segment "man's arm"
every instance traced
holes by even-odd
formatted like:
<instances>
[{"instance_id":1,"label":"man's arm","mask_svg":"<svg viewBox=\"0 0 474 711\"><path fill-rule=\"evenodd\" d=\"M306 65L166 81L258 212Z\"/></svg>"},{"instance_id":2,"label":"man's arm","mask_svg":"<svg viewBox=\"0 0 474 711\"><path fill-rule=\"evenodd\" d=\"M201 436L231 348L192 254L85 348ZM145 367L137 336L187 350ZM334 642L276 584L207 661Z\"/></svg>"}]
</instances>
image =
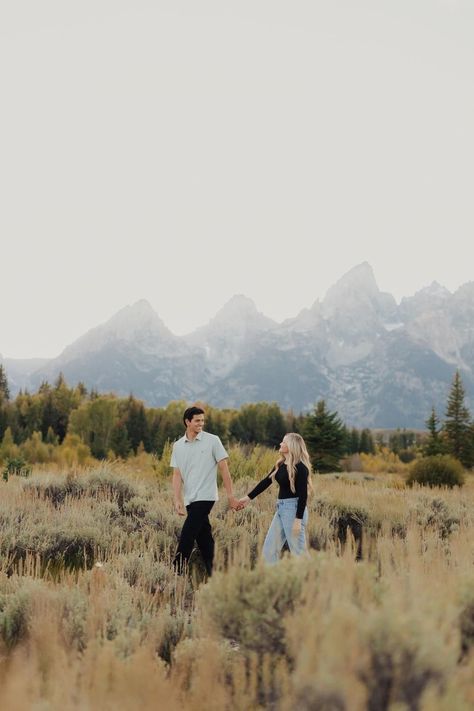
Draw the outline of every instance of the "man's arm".
<instances>
[{"instance_id":1,"label":"man's arm","mask_svg":"<svg viewBox=\"0 0 474 711\"><path fill-rule=\"evenodd\" d=\"M180 470L178 468L174 468L173 471L172 482L174 498L174 503L176 512L181 516L185 516L186 514L182 493L182 479Z\"/></svg>"},{"instance_id":2,"label":"man's arm","mask_svg":"<svg viewBox=\"0 0 474 711\"><path fill-rule=\"evenodd\" d=\"M227 459L223 459L218 462L218 467L227 495L229 504L233 510L238 510L242 507L239 501L234 497L233 490L231 475L228 467L228 463Z\"/></svg>"}]
</instances>

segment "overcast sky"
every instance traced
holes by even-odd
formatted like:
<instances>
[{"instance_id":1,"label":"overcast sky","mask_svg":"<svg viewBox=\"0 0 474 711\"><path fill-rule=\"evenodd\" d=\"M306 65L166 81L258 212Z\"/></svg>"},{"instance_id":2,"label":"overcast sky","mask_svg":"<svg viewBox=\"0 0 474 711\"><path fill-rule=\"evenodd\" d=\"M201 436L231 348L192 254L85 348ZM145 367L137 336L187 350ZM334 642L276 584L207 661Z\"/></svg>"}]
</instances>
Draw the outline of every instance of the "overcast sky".
<instances>
[{"instance_id":1,"label":"overcast sky","mask_svg":"<svg viewBox=\"0 0 474 711\"><path fill-rule=\"evenodd\" d=\"M250 296L260 311L280 321L313 304L347 270L366 259L372 265L379 287L400 299L436 280L453 290L474 277L474 2L458 0L215 0L0 0L0 353L7 357L55 356L78 336L140 298L147 298L170 329L181 335L207 322L234 293Z\"/></svg>"}]
</instances>

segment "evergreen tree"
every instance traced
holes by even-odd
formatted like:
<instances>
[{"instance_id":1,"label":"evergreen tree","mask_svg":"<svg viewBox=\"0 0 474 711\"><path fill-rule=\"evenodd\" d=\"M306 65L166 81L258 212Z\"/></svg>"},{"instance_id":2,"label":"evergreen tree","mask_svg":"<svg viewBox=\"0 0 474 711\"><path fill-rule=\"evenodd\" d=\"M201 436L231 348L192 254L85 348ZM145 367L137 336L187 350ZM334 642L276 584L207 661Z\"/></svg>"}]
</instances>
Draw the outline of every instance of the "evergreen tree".
<instances>
[{"instance_id":1,"label":"evergreen tree","mask_svg":"<svg viewBox=\"0 0 474 711\"><path fill-rule=\"evenodd\" d=\"M316 405L313 414L307 416L304 431L304 435L313 464L314 470L321 473L341 470L340 460L344 453L345 440L344 425L335 412L327 411L325 400L320 400Z\"/></svg>"},{"instance_id":2,"label":"evergreen tree","mask_svg":"<svg viewBox=\"0 0 474 711\"><path fill-rule=\"evenodd\" d=\"M51 391L51 387L48 381L42 381L40 385L38 390L38 394L46 394L50 392Z\"/></svg>"},{"instance_id":3,"label":"evergreen tree","mask_svg":"<svg viewBox=\"0 0 474 711\"><path fill-rule=\"evenodd\" d=\"M127 407L125 421L129 440L132 448L136 454L141 442L143 443L144 447L147 452L151 451L150 433L147 419L143 403L130 396L127 402Z\"/></svg>"},{"instance_id":4,"label":"evergreen tree","mask_svg":"<svg viewBox=\"0 0 474 711\"><path fill-rule=\"evenodd\" d=\"M423 456L433 456L445 453L445 448L442 440L440 436L440 432L439 425L440 423L434 407L432 409L430 416L426 421L426 425L429 433L428 438L423 448Z\"/></svg>"},{"instance_id":5,"label":"evergreen tree","mask_svg":"<svg viewBox=\"0 0 474 711\"><path fill-rule=\"evenodd\" d=\"M351 433L347 426L343 423L344 441L344 454L346 455L351 453Z\"/></svg>"},{"instance_id":6,"label":"evergreen tree","mask_svg":"<svg viewBox=\"0 0 474 711\"><path fill-rule=\"evenodd\" d=\"M375 447L373 437L371 432L368 428L364 428L361 433L360 436L359 452L369 454L375 454Z\"/></svg>"},{"instance_id":7,"label":"evergreen tree","mask_svg":"<svg viewBox=\"0 0 474 711\"><path fill-rule=\"evenodd\" d=\"M55 409L54 408L52 392L48 390L43 400L42 420L41 425L41 431L44 440L46 438L48 430L51 428L54 433L57 434L55 429L56 423Z\"/></svg>"},{"instance_id":8,"label":"evergreen tree","mask_svg":"<svg viewBox=\"0 0 474 711\"><path fill-rule=\"evenodd\" d=\"M465 393L459 370L456 370L448 400L446 412L446 417L443 429L446 441L448 452L458 459L465 467L470 467L473 462L473 450L470 429L470 413L464 403Z\"/></svg>"},{"instance_id":9,"label":"evergreen tree","mask_svg":"<svg viewBox=\"0 0 474 711\"><path fill-rule=\"evenodd\" d=\"M398 455L401 450L405 450L411 447L415 444L415 433L411 431L407 431L404 427L403 431L398 428L395 433L391 434L389 438L389 446L390 450Z\"/></svg>"},{"instance_id":10,"label":"evergreen tree","mask_svg":"<svg viewBox=\"0 0 474 711\"><path fill-rule=\"evenodd\" d=\"M46 434L45 443L54 445L58 445L59 443L57 435L53 431L52 427L49 427Z\"/></svg>"},{"instance_id":11,"label":"evergreen tree","mask_svg":"<svg viewBox=\"0 0 474 711\"><path fill-rule=\"evenodd\" d=\"M85 385L81 380L76 386L75 390L76 390L81 399L86 398L88 394L88 393L87 389Z\"/></svg>"},{"instance_id":12,"label":"evergreen tree","mask_svg":"<svg viewBox=\"0 0 474 711\"><path fill-rule=\"evenodd\" d=\"M244 443L256 443L272 447L278 446L286 431L286 424L285 419L277 403L273 403L260 402L244 405L231 417L229 425L229 436L235 440Z\"/></svg>"},{"instance_id":13,"label":"evergreen tree","mask_svg":"<svg viewBox=\"0 0 474 711\"><path fill-rule=\"evenodd\" d=\"M5 368L0 363L0 441L1 441L8 426L8 415L7 408L10 396L9 388Z\"/></svg>"},{"instance_id":14,"label":"evergreen tree","mask_svg":"<svg viewBox=\"0 0 474 711\"><path fill-rule=\"evenodd\" d=\"M116 456L125 459L131 451L131 444L128 435L127 428L123 420L121 420L115 424L112 430L110 440L110 447Z\"/></svg>"},{"instance_id":15,"label":"evergreen tree","mask_svg":"<svg viewBox=\"0 0 474 711\"><path fill-rule=\"evenodd\" d=\"M349 450L351 454L357 454L360 450L360 438L359 431L354 427L353 427L350 434L350 445L349 443L350 450Z\"/></svg>"},{"instance_id":16,"label":"evergreen tree","mask_svg":"<svg viewBox=\"0 0 474 711\"><path fill-rule=\"evenodd\" d=\"M8 402L10 398L10 392L6 372L3 366L0 363L0 405L3 401Z\"/></svg>"},{"instance_id":17,"label":"evergreen tree","mask_svg":"<svg viewBox=\"0 0 474 711\"><path fill-rule=\"evenodd\" d=\"M270 403L267 408L266 417L265 445L271 447L278 447L282 439L286 432L285 419L281 410L277 403Z\"/></svg>"}]
</instances>

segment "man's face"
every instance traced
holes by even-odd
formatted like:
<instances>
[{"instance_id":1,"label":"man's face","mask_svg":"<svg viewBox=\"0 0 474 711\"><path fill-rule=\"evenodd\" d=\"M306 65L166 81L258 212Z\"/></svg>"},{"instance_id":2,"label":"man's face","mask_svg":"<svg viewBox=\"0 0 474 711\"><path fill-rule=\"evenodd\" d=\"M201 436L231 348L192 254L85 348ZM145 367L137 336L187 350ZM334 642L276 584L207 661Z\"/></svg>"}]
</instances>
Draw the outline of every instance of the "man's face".
<instances>
[{"instance_id":1,"label":"man's face","mask_svg":"<svg viewBox=\"0 0 474 711\"><path fill-rule=\"evenodd\" d=\"M198 415L194 415L191 420L186 420L187 425L187 429L189 429L192 433L197 434L203 430L204 424L204 414L200 414Z\"/></svg>"}]
</instances>

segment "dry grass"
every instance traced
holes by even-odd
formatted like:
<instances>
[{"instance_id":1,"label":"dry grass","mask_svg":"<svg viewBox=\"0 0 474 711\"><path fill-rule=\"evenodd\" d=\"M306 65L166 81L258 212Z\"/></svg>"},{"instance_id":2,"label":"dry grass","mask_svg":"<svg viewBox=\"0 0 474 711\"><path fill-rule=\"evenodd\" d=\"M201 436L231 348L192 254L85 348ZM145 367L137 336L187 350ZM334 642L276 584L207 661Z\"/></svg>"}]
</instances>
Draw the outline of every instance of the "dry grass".
<instances>
[{"instance_id":1,"label":"dry grass","mask_svg":"<svg viewBox=\"0 0 474 711\"><path fill-rule=\"evenodd\" d=\"M224 499L213 508L213 523L217 546L215 575L206 583L198 554L194 558L189 578L177 578L169 565L182 522L173 513L170 487L164 462L152 462L143 455L132 473L129 464L113 463L96 470L80 469L64 473L37 470L29 481L14 477L2 485L0 501L0 708L12 710L181 709L263 709L340 711L467 710L474 706L474 481L469 478L462 490L405 488L403 480L393 475L320 477L310 504L310 555L300 560L285 559L274 568L264 568L259 558L263 537L272 516L276 491L269 490L241 513L228 513ZM271 468L274 452L233 453L237 493L246 494L256 478Z\"/></svg>"}]
</instances>

